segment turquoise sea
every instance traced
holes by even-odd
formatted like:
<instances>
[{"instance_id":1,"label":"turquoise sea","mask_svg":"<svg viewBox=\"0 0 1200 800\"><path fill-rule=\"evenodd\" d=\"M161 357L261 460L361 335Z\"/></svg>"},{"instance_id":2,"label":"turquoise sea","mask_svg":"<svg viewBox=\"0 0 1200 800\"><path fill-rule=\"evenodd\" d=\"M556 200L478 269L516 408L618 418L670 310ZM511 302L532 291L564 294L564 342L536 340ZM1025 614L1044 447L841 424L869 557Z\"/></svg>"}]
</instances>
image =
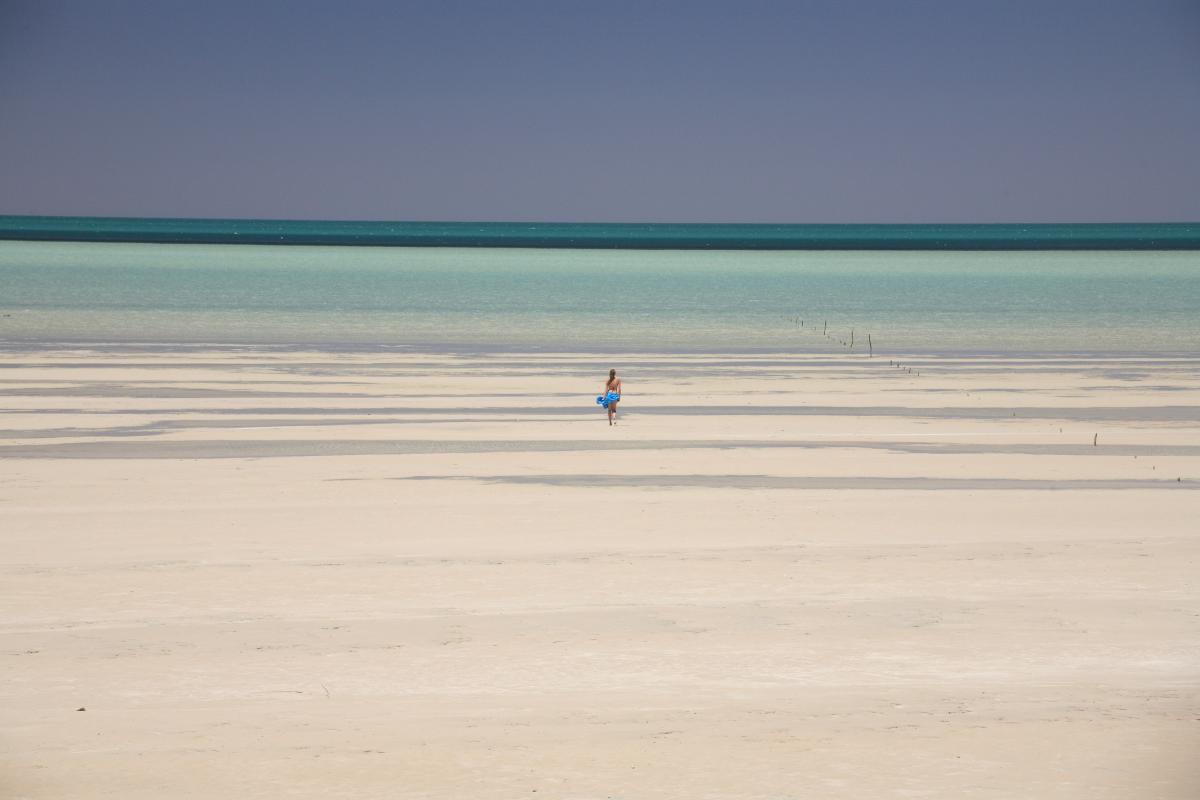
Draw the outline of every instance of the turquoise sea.
<instances>
[{"instance_id":1,"label":"turquoise sea","mask_svg":"<svg viewBox=\"0 0 1200 800\"><path fill-rule=\"evenodd\" d=\"M0 241L0 342L13 346L67 343L259 344L488 350L685 351L845 351L844 347L819 333L825 324L833 338L848 340L853 329L857 353L870 338L876 354L926 352L1103 353L1200 353L1200 250L1037 250L999 251L560 249L554 248L297 246L25 241Z\"/></svg>"},{"instance_id":2,"label":"turquoise sea","mask_svg":"<svg viewBox=\"0 0 1200 800\"><path fill-rule=\"evenodd\" d=\"M1200 223L882 224L565 223L561 222L420 222L10 216L0 216L0 239L63 241L168 243L476 247L537 247L612 249L866 250L1046 250L1117 249L1133 250L1200 249Z\"/></svg>"}]
</instances>

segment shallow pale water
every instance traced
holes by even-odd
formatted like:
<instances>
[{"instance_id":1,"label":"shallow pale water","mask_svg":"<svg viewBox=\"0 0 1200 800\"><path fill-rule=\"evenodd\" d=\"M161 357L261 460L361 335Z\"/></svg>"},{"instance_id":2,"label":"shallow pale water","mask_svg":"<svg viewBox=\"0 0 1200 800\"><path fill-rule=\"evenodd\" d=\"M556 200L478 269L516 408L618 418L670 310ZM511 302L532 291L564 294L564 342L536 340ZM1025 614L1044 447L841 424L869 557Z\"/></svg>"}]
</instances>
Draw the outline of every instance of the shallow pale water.
<instances>
[{"instance_id":1,"label":"shallow pale water","mask_svg":"<svg viewBox=\"0 0 1200 800\"><path fill-rule=\"evenodd\" d=\"M877 352L1028 352L1193 353L1200 349L1200 251L1018 251L1014 252L846 251L724 251L406 248L23 242L0 242L0 340L7 342L220 343L622 351L844 351L853 329L856 353L870 341ZM832 339L819 334L826 322Z\"/></svg>"}]
</instances>

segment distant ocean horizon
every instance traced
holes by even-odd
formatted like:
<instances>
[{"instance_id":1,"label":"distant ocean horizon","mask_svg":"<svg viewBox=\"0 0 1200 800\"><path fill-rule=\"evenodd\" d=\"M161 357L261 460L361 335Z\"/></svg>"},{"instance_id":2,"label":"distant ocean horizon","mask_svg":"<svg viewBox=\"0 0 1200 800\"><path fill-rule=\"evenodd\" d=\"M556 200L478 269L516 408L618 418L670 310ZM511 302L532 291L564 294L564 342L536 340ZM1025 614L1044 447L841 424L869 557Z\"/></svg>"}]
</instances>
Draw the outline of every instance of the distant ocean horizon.
<instances>
[{"instance_id":1,"label":"distant ocean horizon","mask_svg":"<svg viewBox=\"0 0 1200 800\"><path fill-rule=\"evenodd\" d=\"M1146 223L917 224L627 223L525 222L354 221L28 216L0 216L0 240L116 242L184 244L250 244L295 245L603 249L740 250L1150 250L1200 249L1200 222Z\"/></svg>"}]
</instances>

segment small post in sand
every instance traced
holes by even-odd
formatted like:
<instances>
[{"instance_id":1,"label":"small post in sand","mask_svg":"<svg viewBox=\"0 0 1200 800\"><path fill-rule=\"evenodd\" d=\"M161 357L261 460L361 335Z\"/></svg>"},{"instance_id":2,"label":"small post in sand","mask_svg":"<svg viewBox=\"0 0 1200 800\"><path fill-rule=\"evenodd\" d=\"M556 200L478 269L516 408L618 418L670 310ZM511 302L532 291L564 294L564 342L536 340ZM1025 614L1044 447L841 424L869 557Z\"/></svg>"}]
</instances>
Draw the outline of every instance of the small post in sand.
<instances>
[{"instance_id":1,"label":"small post in sand","mask_svg":"<svg viewBox=\"0 0 1200 800\"><path fill-rule=\"evenodd\" d=\"M1097 446L1098 438L1098 433L1097 433L1095 435L1094 433L1093 443L1093 447Z\"/></svg>"}]
</instances>

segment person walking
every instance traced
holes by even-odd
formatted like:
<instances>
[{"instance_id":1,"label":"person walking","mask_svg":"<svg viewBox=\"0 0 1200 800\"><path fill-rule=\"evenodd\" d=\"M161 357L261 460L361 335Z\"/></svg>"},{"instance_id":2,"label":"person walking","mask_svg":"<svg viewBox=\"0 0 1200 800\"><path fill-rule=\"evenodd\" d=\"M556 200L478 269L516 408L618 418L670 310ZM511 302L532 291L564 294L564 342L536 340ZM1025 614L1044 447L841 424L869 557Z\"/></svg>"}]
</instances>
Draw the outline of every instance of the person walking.
<instances>
[{"instance_id":1,"label":"person walking","mask_svg":"<svg viewBox=\"0 0 1200 800\"><path fill-rule=\"evenodd\" d=\"M597 403L607 410L609 426L615 425L617 420L617 409L621 396L621 380L617 375L615 369L610 369L609 377L605 385L603 394L597 397Z\"/></svg>"}]
</instances>

